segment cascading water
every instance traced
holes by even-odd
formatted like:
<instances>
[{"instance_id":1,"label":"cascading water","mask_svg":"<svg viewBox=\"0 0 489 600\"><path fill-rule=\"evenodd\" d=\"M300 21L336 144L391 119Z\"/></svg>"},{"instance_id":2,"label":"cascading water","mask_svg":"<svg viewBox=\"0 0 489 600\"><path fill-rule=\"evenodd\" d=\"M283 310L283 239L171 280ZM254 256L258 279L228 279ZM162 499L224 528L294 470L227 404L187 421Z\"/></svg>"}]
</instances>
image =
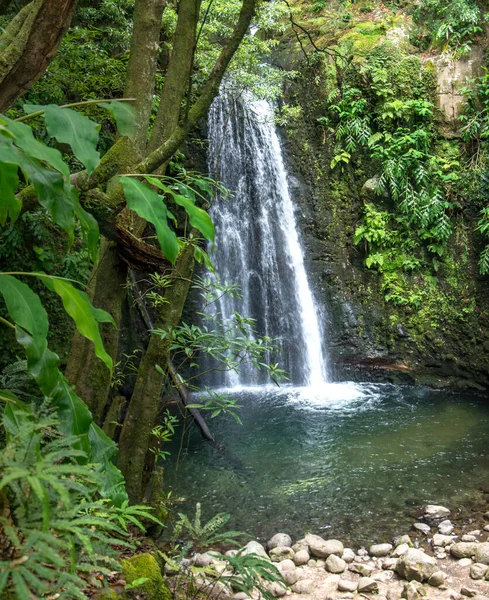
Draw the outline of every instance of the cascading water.
<instances>
[{"instance_id":1,"label":"cascading water","mask_svg":"<svg viewBox=\"0 0 489 600\"><path fill-rule=\"evenodd\" d=\"M211 212L216 228L216 249L212 256L218 278L224 282L238 284L241 290L241 298L225 296L220 300L217 309L225 319L231 319L235 311L256 321L256 328L259 334L279 339L281 365L286 369L292 382L318 387L327 380L327 370L322 345L318 313L305 271L303 252L299 237L280 144L274 124L272 107L266 101L251 101L233 98L223 92L214 102L209 115L209 166L211 174L233 193L232 199L217 198ZM226 373L224 379L212 383L233 387L257 382L257 374L249 371L240 374Z\"/></svg>"}]
</instances>

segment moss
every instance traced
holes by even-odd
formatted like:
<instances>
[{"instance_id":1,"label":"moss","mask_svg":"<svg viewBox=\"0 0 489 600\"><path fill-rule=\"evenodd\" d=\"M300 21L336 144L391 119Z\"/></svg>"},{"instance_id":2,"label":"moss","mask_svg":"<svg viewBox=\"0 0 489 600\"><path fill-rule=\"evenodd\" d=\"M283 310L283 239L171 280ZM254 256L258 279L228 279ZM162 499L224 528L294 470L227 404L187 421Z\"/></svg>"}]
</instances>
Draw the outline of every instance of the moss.
<instances>
[{"instance_id":1,"label":"moss","mask_svg":"<svg viewBox=\"0 0 489 600\"><path fill-rule=\"evenodd\" d=\"M147 600L171 600L171 594L165 583L159 566L154 556L148 553L144 553L132 557L121 562L122 569L124 578L127 584L132 584L136 579L147 578L147 581L138 586L138 589L145 593Z\"/></svg>"}]
</instances>

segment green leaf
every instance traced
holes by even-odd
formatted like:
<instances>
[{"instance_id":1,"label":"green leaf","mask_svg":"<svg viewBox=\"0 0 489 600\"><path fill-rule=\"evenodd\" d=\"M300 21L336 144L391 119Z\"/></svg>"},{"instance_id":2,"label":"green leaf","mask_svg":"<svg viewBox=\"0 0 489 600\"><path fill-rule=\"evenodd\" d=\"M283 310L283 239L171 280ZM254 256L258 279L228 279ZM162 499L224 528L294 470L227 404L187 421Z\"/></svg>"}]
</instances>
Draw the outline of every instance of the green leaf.
<instances>
[{"instance_id":1,"label":"green leaf","mask_svg":"<svg viewBox=\"0 0 489 600\"><path fill-rule=\"evenodd\" d=\"M115 324L111 316L100 309L95 309L92 306L87 294L77 289L70 283L63 279L39 276L48 288L56 292L61 298L66 312L72 317L79 333L94 343L95 354L105 363L108 368L112 371L113 363L112 359L104 348L98 325L101 319L104 322L111 322Z\"/></svg>"},{"instance_id":2,"label":"green leaf","mask_svg":"<svg viewBox=\"0 0 489 600\"><path fill-rule=\"evenodd\" d=\"M175 233L169 228L167 218L167 210L162 198L147 186L136 179L132 177L121 177L120 182L123 188L127 203L129 208L135 211L138 215L154 225L156 230L159 243L162 251L169 261L174 264L178 255L179 248Z\"/></svg>"},{"instance_id":3,"label":"green leaf","mask_svg":"<svg viewBox=\"0 0 489 600\"><path fill-rule=\"evenodd\" d=\"M14 144L23 150L28 155L43 162L47 163L53 167L62 174L68 183L70 176L69 167L63 160L62 155L58 150L49 147L35 139L31 127L21 122L13 121L2 115L1 119L5 121L10 132L15 136L13 140Z\"/></svg>"},{"instance_id":4,"label":"green leaf","mask_svg":"<svg viewBox=\"0 0 489 600\"><path fill-rule=\"evenodd\" d=\"M177 186L182 193L178 194L155 177L145 176L146 180L166 193L171 195L176 203L184 208L189 217L190 224L201 232L207 240L214 242L215 234L214 225L211 218L208 213L195 205L195 196L192 190L186 186L182 185Z\"/></svg>"},{"instance_id":5,"label":"green leaf","mask_svg":"<svg viewBox=\"0 0 489 600\"><path fill-rule=\"evenodd\" d=\"M17 199L15 194L19 180L18 175L18 168L15 164L0 163L0 188L1 192L0 199L0 225L4 227L8 217L13 224L17 219L21 211L22 203L19 199Z\"/></svg>"},{"instance_id":6,"label":"green leaf","mask_svg":"<svg viewBox=\"0 0 489 600\"><path fill-rule=\"evenodd\" d=\"M47 314L38 296L25 284L21 282L13 276L0 273L0 292L3 296L7 307L8 314L17 326L19 326L30 334L33 340L33 348L40 358L47 347L47 336L49 324Z\"/></svg>"},{"instance_id":7,"label":"green leaf","mask_svg":"<svg viewBox=\"0 0 489 600\"><path fill-rule=\"evenodd\" d=\"M52 104L45 107L44 117L48 133L59 142L69 144L71 147L75 156L82 162L90 175L100 162L100 154L97 149L99 138L100 125L83 115L69 108L62 108Z\"/></svg>"},{"instance_id":8,"label":"green leaf","mask_svg":"<svg viewBox=\"0 0 489 600\"><path fill-rule=\"evenodd\" d=\"M107 110L112 114L116 121L118 131L122 136L126 136L130 138L134 137L134 128L136 113L133 106L126 102L113 101L110 103L99 103L98 106Z\"/></svg>"}]
</instances>

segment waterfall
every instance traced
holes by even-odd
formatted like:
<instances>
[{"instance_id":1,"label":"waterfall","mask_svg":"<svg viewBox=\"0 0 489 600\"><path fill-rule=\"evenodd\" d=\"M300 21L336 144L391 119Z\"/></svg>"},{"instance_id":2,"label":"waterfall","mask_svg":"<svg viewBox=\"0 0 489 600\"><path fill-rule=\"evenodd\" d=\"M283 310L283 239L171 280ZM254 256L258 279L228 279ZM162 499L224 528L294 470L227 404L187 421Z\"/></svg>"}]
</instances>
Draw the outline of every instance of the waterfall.
<instances>
[{"instance_id":1,"label":"waterfall","mask_svg":"<svg viewBox=\"0 0 489 600\"><path fill-rule=\"evenodd\" d=\"M275 338L280 349L279 357L269 357L288 371L291 383L319 386L327 380L327 369L323 351L319 316L305 271L303 251L299 236L280 143L273 120L273 109L268 102L233 98L222 92L212 105L209 115L209 172L232 192L232 198L217 198L210 211L216 227L216 248L212 256L218 279L223 282L239 284L242 298L223 296L217 308L225 319L230 319L235 311L256 321L256 329L259 334ZM251 370L244 373L226 373L224 380L214 382L232 387L260 382L258 375Z\"/></svg>"}]
</instances>

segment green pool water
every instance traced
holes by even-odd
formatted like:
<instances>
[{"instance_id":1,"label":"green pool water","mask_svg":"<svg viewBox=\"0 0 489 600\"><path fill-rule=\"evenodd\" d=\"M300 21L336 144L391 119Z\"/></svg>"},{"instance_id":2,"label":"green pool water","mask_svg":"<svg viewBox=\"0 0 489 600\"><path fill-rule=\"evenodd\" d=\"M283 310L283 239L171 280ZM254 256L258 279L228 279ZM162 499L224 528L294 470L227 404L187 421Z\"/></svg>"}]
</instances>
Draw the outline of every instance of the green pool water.
<instances>
[{"instance_id":1,"label":"green pool water","mask_svg":"<svg viewBox=\"0 0 489 600\"><path fill-rule=\"evenodd\" d=\"M233 390L232 395L243 407L239 413L244 424L239 425L230 416L208 421L213 433L229 454L225 457L202 439L195 429L185 441L177 465L178 439L174 442L171 459L165 463L166 483L176 495L188 499L177 509L192 515L197 501L202 503L204 518L220 511L233 515L228 527L246 532L263 541L280 530L298 538L308 532L338 537L355 545L387 540L397 533L407 533L413 522L412 510L425 503L445 504L454 510L472 496L480 485L489 484L489 400L478 396L383 384L325 384L319 389L285 387L281 388L263 387Z\"/></svg>"}]
</instances>

